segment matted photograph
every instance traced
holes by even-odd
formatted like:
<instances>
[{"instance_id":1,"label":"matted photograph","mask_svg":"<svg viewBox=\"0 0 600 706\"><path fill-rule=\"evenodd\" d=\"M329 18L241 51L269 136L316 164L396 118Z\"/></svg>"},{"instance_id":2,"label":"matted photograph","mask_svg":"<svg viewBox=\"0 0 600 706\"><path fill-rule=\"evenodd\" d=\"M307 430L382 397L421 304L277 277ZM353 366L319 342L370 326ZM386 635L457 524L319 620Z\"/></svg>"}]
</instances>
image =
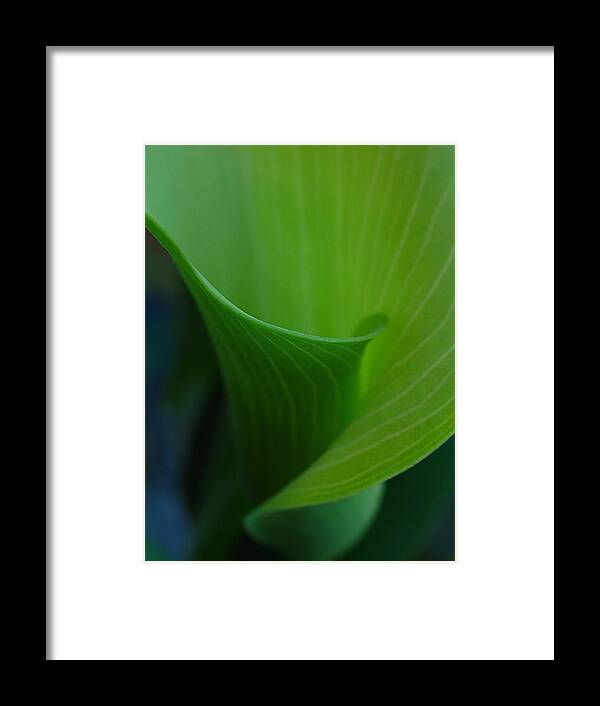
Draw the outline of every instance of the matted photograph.
<instances>
[{"instance_id":1,"label":"matted photograph","mask_svg":"<svg viewBox=\"0 0 600 706\"><path fill-rule=\"evenodd\" d=\"M46 468L46 660L296 661L554 660L554 46L90 46L46 44L47 463Z\"/></svg>"}]
</instances>

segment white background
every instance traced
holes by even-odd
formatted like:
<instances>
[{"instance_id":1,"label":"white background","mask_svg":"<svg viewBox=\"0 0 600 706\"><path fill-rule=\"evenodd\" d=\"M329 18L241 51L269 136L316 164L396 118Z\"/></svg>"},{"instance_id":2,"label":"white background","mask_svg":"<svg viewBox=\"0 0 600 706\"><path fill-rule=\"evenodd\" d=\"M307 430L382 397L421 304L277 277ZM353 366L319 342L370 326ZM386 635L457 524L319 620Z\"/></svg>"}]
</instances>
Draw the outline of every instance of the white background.
<instances>
[{"instance_id":1,"label":"white background","mask_svg":"<svg viewBox=\"0 0 600 706\"><path fill-rule=\"evenodd\" d=\"M52 659L411 659L553 659L553 51L285 51L99 51L49 49L51 142L52 352ZM456 143L457 179L457 559L456 563L144 563L144 146L146 142L237 143Z\"/></svg>"}]
</instances>

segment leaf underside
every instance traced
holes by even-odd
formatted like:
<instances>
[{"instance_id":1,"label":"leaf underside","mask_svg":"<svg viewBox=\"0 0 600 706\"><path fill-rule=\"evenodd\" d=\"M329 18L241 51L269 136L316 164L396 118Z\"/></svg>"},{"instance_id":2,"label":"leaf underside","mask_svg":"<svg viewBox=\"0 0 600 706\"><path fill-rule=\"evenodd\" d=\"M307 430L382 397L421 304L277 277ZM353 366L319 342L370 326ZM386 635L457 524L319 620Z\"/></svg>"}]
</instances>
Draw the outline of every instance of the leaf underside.
<instances>
[{"instance_id":1,"label":"leaf underside","mask_svg":"<svg viewBox=\"0 0 600 706\"><path fill-rule=\"evenodd\" d=\"M148 146L146 150L146 226L171 256L201 311L216 352L231 408L232 436L240 467L239 483L249 503L243 525L257 541L295 559L325 559L341 555L362 538L379 509L385 481L424 459L454 433L454 148L450 146L318 146L286 147Z\"/></svg>"}]
</instances>

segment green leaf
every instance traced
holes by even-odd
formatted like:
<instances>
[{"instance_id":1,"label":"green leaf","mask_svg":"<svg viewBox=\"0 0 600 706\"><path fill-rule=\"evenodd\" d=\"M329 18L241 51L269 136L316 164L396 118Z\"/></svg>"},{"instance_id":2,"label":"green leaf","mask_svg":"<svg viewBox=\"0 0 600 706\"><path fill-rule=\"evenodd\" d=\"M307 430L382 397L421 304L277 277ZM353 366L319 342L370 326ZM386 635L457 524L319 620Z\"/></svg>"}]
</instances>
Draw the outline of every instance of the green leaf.
<instances>
[{"instance_id":1,"label":"green leaf","mask_svg":"<svg viewBox=\"0 0 600 706\"><path fill-rule=\"evenodd\" d=\"M151 146L146 148L146 226L169 252L201 310L218 357L232 411L233 439L245 488L254 506L244 524L255 539L293 558L328 558L341 555L363 536L378 511L384 482L427 456L453 433L454 191L454 151L452 147L191 147Z\"/></svg>"},{"instance_id":2,"label":"green leaf","mask_svg":"<svg viewBox=\"0 0 600 706\"><path fill-rule=\"evenodd\" d=\"M414 560L423 555L423 549L440 518L440 511L451 498L454 491L454 437L452 437L438 449L406 472L402 473L387 481L384 501L375 521L367 535L344 559L349 560ZM443 558L448 559L453 558L453 554Z\"/></svg>"}]
</instances>

